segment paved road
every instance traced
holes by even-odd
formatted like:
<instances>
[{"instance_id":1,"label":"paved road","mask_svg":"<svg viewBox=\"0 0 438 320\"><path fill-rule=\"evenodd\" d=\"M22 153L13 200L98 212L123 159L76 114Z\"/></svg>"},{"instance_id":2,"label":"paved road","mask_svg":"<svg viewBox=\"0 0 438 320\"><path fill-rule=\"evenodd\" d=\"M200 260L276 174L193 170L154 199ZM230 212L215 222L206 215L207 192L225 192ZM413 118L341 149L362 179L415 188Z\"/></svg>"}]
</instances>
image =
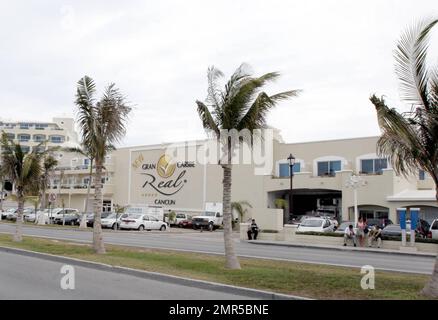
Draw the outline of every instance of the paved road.
<instances>
[{"instance_id":1,"label":"paved road","mask_svg":"<svg viewBox=\"0 0 438 320\"><path fill-rule=\"evenodd\" d=\"M61 285L61 278L65 275L60 273L63 263L50 261L44 259L19 255L19 254L0 252L0 300L7 299L45 299L49 300L72 299L130 299L165 300L169 299L184 300L196 300L205 299L209 300L240 299L252 299L246 296L225 293L154 280L146 279L114 272L97 270L90 268L74 266L75 280L75 290L62 290Z\"/></svg>"},{"instance_id":2,"label":"paved road","mask_svg":"<svg viewBox=\"0 0 438 320\"><path fill-rule=\"evenodd\" d=\"M391 254L350 251L344 251L296 247L285 247L265 245L255 245L240 241L235 234L236 253L240 256L274 259L282 259L292 261L359 267L366 265L371 265L378 269L431 274L433 269L435 259L433 257L407 256ZM185 232L181 233L175 232L167 232L109 231L104 233L104 239L106 243L149 248L156 248L180 250L220 254L224 253L223 240L223 234L219 232ZM50 237L58 239L91 242L93 233L85 231L30 227L25 226L22 231L26 235ZM14 224L0 224L0 232L12 233L14 229Z\"/></svg>"}]
</instances>

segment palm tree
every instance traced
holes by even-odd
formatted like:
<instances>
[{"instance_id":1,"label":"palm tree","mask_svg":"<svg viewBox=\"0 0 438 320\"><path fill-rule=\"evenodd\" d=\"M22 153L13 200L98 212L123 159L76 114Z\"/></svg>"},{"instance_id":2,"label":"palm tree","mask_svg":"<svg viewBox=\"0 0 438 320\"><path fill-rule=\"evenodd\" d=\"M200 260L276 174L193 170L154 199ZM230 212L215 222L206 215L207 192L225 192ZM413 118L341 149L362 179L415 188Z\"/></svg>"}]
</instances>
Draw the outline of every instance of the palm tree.
<instances>
[{"instance_id":1,"label":"palm tree","mask_svg":"<svg viewBox=\"0 0 438 320\"><path fill-rule=\"evenodd\" d=\"M15 184L16 194L18 205L18 210L16 224L16 230L13 236L13 241L21 242L22 240L23 211L26 194L36 189L41 173L41 156L43 155L36 150L39 149L34 147L30 153L24 153L20 145L8 140L7 134L3 132L1 139L2 153L2 163L4 171L8 177L10 182Z\"/></svg>"},{"instance_id":2,"label":"palm tree","mask_svg":"<svg viewBox=\"0 0 438 320\"><path fill-rule=\"evenodd\" d=\"M126 103L125 98L113 84L107 86L103 95L99 101L95 101L94 95L96 90L94 81L89 76L85 76L77 82L76 102L78 109L78 120L82 138L83 145L86 146L86 150L90 150L95 163L95 168L94 181L95 185L94 204L94 213L95 217L93 229L93 246L96 253L105 253L101 224L102 198L102 178L103 166L106 155L112 150L114 150L114 144L120 141L126 132L125 124L131 109Z\"/></svg>"},{"instance_id":3,"label":"palm tree","mask_svg":"<svg viewBox=\"0 0 438 320\"><path fill-rule=\"evenodd\" d=\"M205 129L210 131L222 145L228 158L220 162L223 170L223 193L224 239L226 263L226 267L232 269L240 269L240 265L234 250L232 239L232 229L231 194L232 172L231 155L235 148L230 137L222 139L220 130L230 130L235 129L239 131L246 129L252 133L257 129L266 128L266 114L280 101L285 100L298 94L297 90L283 92L270 96L261 90L263 86L279 77L277 72L268 73L260 77L254 77L244 70L245 66L241 65L233 74L223 90L219 89L218 80L223 77L223 73L214 67L208 68L208 92L206 103L196 101L200 118Z\"/></svg>"},{"instance_id":4,"label":"palm tree","mask_svg":"<svg viewBox=\"0 0 438 320\"><path fill-rule=\"evenodd\" d=\"M396 73L400 81L401 98L413 106L410 112L401 113L394 109L388 107L384 99L373 95L370 99L377 111L378 122L382 132L377 144L378 153L382 156L388 157L396 173L408 176L415 173L419 169L423 170L431 176L435 184L436 197L438 201L438 68L430 69L426 66L426 61L429 33L438 20L422 21L407 30L400 39L395 52L396 66ZM438 255L432 277L423 290L424 294L431 296L438 297Z\"/></svg>"},{"instance_id":5,"label":"palm tree","mask_svg":"<svg viewBox=\"0 0 438 320\"><path fill-rule=\"evenodd\" d=\"M47 208L46 207L46 192L49 182L50 175L58 164L58 161L50 154L46 154L43 159L42 169L42 175L40 179L41 183L41 209L42 211Z\"/></svg>"},{"instance_id":6,"label":"palm tree","mask_svg":"<svg viewBox=\"0 0 438 320\"><path fill-rule=\"evenodd\" d=\"M86 144L82 143L81 142L81 147L75 148L68 148L62 149L67 152L76 153L80 154L88 159L89 159L89 173L87 187L87 192L85 204L84 213L81 218L80 226L78 227L83 228L87 228L86 219L86 214L88 211L88 207L90 195L90 191L92 183L93 171L93 166L94 158L92 150Z\"/></svg>"},{"instance_id":7,"label":"palm tree","mask_svg":"<svg viewBox=\"0 0 438 320\"><path fill-rule=\"evenodd\" d=\"M5 174L2 166L0 163L0 185L1 183L0 190L0 220L2 219L1 212L3 212L3 206L4 196L4 192Z\"/></svg>"},{"instance_id":8,"label":"palm tree","mask_svg":"<svg viewBox=\"0 0 438 320\"><path fill-rule=\"evenodd\" d=\"M249 202L245 201L240 201L236 202L232 202L231 205L232 212L236 210L239 215L240 222L243 222L244 217L247 213L248 212L248 208L252 208L251 204Z\"/></svg>"}]
</instances>

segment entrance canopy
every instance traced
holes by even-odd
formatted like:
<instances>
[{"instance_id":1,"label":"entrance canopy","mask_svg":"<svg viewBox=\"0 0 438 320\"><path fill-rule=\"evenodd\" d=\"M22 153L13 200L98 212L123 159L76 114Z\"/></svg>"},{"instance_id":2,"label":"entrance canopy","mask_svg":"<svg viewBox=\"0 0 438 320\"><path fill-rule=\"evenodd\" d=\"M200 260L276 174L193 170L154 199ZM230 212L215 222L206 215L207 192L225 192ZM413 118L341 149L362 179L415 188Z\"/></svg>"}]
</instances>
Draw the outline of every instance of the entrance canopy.
<instances>
[{"instance_id":1,"label":"entrance canopy","mask_svg":"<svg viewBox=\"0 0 438 320\"><path fill-rule=\"evenodd\" d=\"M436 194L435 190L405 190L397 194L390 196L386 197L388 202L419 201L436 201Z\"/></svg>"}]
</instances>

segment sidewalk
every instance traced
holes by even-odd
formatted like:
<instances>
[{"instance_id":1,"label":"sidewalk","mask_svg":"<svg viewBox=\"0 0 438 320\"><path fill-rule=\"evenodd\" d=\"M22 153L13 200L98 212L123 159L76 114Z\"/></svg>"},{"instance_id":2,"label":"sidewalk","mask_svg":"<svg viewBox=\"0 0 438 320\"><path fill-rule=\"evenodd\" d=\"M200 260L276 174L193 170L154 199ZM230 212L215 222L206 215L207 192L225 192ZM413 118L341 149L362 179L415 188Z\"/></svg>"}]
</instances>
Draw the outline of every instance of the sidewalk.
<instances>
[{"instance_id":1,"label":"sidewalk","mask_svg":"<svg viewBox=\"0 0 438 320\"><path fill-rule=\"evenodd\" d=\"M321 245L305 244L301 244L293 242L283 241L277 241L255 240L240 240L248 243L256 245L268 245L288 247L298 247L316 249L322 249L344 251L369 252L373 253L390 254L394 254L412 256L435 257L438 255L435 253L412 251L410 249L410 247L406 247L406 251L400 250L396 250L376 248L362 247L357 247L337 245Z\"/></svg>"}]
</instances>

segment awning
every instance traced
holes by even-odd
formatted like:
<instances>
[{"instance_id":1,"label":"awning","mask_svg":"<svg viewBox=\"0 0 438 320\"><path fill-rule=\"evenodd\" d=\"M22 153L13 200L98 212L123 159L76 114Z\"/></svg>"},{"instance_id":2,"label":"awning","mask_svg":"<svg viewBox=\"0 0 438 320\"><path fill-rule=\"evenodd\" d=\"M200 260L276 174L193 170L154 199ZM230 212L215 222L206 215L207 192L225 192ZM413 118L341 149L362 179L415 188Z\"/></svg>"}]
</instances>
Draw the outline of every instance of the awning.
<instances>
[{"instance_id":1,"label":"awning","mask_svg":"<svg viewBox=\"0 0 438 320\"><path fill-rule=\"evenodd\" d=\"M401 202L406 201L437 201L436 198L436 194L435 190L405 190L397 194L390 196L386 197L388 202L393 202L397 201Z\"/></svg>"}]
</instances>

